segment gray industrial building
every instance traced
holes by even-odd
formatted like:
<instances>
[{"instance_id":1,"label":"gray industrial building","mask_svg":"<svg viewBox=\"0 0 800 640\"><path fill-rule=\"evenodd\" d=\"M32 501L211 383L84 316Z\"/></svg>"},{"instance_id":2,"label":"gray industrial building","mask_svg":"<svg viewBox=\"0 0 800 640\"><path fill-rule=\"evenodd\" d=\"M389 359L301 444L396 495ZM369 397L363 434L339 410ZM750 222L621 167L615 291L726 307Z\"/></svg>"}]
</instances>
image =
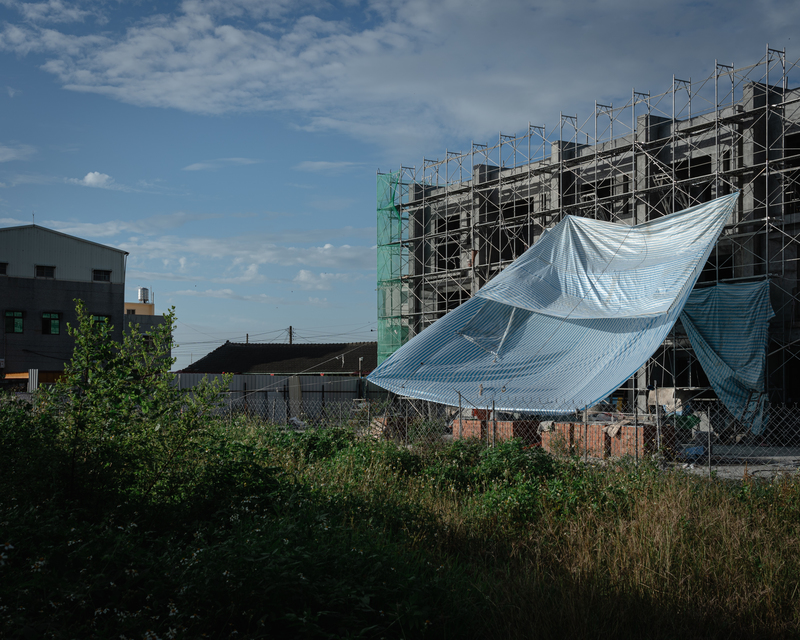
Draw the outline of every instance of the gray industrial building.
<instances>
[{"instance_id":1,"label":"gray industrial building","mask_svg":"<svg viewBox=\"0 0 800 640\"><path fill-rule=\"evenodd\" d=\"M31 370L37 371L39 382L52 382L71 357L74 343L67 333L67 323L76 324L75 299L83 300L89 313L113 325L113 337L118 340L122 338L126 260L127 252L35 225L27 225L0 229L0 299L4 318L0 364L5 381L26 381Z\"/></svg>"},{"instance_id":2,"label":"gray industrial building","mask_svg":"<svg viewBox=\"0 0 800 640\"><path fill-rule=\"evenodd\" d=\"M768 279L775 317L771 322L766 376L768 397L774 402L800 401L800 292L798 278L800 226L800 66L787 60L785 52L768 48L763 58L751 66L736 68L715 62L713 74L698 81L674 79L667 91L656 95L634 91L621 105L598 104L587 119L561 114L556 127L532 126L523 135L501 135L494 145L473 144L467 152L445 151L443 160L423 160L422 165L378 174L378 342L379 363L416 334L465 301L566 215L586 216L632 226L737 190L741 192L733 219L724 230L696 286ZM654 384L685 389L700 397L711 390L679 322L663 345L628 384L628 390Z\"/></svg>"}]
</instances>

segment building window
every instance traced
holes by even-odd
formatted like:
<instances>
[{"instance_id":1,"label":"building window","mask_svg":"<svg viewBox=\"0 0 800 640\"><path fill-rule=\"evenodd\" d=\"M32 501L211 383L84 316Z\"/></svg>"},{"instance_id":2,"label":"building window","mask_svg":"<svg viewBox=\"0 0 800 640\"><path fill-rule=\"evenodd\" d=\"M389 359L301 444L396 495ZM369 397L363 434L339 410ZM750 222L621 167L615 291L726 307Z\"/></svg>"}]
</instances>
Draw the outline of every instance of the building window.
<instances>
[{"instance_id":1,"label":"building window","mask_svg":"<svg viewBox=\"0 0 800 640\"><path fill-rule=\"evenodd\" d=\"M134 309L127 309L126 312L127 315L136 315L136 310Z\"/></svg>"},{"instance_id":2,"label":"building window","mask_svg":"<svg viewBox=\"0 0 800 640\"><path fill-rule=\"evenodd\" d=\"M93 280L101 282L110 282L111 278L111 270L99 270L95 269L97 270L93 270Z\"/></svg>"},{"instance_id":3,"label":"building window","mask_svg":"<svg viewBox=\"0 0 800 640\"><path fill-rule=\"evenodd\" d=\"M23 333L23 311L5 311L5 333Z\"/></svg>"},{"instance_id":4,"label":"building window","mask_svg":"<svg viewBox=\"0 0 800 640\"><path fill-rule=\"evenodd\" d=\"M60 313L42 313L42 335L60 335Z\"/></svg>"},{"instance_id":5,"label":"building window","mask_svg":"<svg viewBox=\"0 0 800 640\"><path fill-rule=\"evenodd\" d=\"M55 266L50 266L36 265L35 270L35 274L37 278L54 278Z\"/></svg>"},{"instance_id":6,"label":"building window","mask_svg":"<svg viewBox=\"0 0 800 640\"><path fill-rule=\"evenodd\" d=\"M7 275L7 269L8 263L2 262L0 262L0 275Z\"/></svg>"},{"instance_id":7,"label":"building window","mask_svg":"<svg viewBox=\"0 0 800 640\"><path fill-rule=\"evenodd\" d=\"M109 323L110 321L110 316L106 315L92 315L92 322L95 323Z\"/></svg>"}]
</instances>

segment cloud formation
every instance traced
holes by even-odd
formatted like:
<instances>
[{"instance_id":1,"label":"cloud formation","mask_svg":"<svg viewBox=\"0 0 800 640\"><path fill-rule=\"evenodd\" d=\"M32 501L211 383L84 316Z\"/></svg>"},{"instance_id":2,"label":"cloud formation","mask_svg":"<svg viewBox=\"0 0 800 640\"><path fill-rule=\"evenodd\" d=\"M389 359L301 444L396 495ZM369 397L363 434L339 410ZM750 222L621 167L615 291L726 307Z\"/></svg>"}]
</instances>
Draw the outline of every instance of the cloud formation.
<instances>
[{"instance_id":1,"label":"cloud formation","mask_svg":"<svg viewBox=\"0 0 800 640\"><path fill-rule=\"evenodd\" d=\"M213 160L195 163L189 165L183 168L184 171L193 171L214 170L223 168L229 166L238 166L258 164L264 160L249 158L235 158L221 158Z\"/></svg>"},{"instance_id":2,"label":"cloud formation","mask_svg":"<svg viewBox=\"0 0 800 640\"><path fill-rule=\"evenodd\" d=\"M98 223L75 221L49 220L45 221L44 225L68 234L88 238L106 238L122 234L131 234L149 236L161 234L194 222L222 217L218 214L202 214L182 212L152 216L135 220L110 220Z\"/></svg>"},{"instance_id":3,"label":"cloud formation","mask_svg":"<svg viewBox=\"0 0 800 640\"><path fill-rule=\"evenodd\" d=\"M93 12L82 9L73 3L66 3L61 0L48 0L45 2L25 2L14 3L25 19L31 22L42 22L61 23L80 22L84 21L86 17L91 16Z\"/></svg>"},{"instance_id":4,"label":"cloud formation","mask_svg":"<svg viewBox=\"0 0 800 640\"><path fill-rule=\"evenodd\" d=\"M116 182L110 175L95 171L90 171L82 178L66 178L64 181L69 184L93 188L127 192L139 191L133 188Z\"/></svg>"},{"instance_id":5,"label":"cloud formation","mask_svg":"<svg viewBox=\"0 0 800 640\"><path fill-rule=\"evenodd\" d=\"M71 180L76 184L84 186L99 188L116 188L114 184L114 179L109 175L94 171L87 173L83 179L75 179Z\"/></svg>"},{"instance_id":6,"label":"cloud formation","mask_svg":"<svg viewBox=\"0 0 800 640\"><path fill-rule=\"evenodd\" d=\"M245 236L223 237L191 237L165 236L131 239L117 243L118 247L143 259L159 260L166 256L195 256L205 262L212 260L229 261L231 267L245 270L254 265L271 265L309 267L336 271L345 270L375 270L376 247L353 246L348 244L336 245L329 243L313 245L295 246L278 243L274 234L253 232ZM241 276L240 272L220 276L230 277ZM309 239L317 234L309 233Z\"/></svg>"},{"instance_id":7,"label":"cloud formation","mask_svg":"<svg viewBox=\"0 0 800 640\"><path fill-rule=\"evenodd\" d=\"M569 3L511 0L477 3L368 0L354 9L315 2L239 0L185 0L173 11L149 15L95 32L86 20L88 9L62 0L9 4L19 11L20 21L6 23L0 32L0 50L43 56L43 67L69 90L98 93L130 104L178 109L203 115L275 110L291 113L297 125L312 131L335 131L397 147L422 148L451 137L481 137L523 130L529 121L552 126L561 108L627 98L632 86L641 91L663 91L674 74L710 73L716 58L724 62L762 55L764 42L787 43L800 16L799 5L778 0L687 3L676 0L645 4L634 0L577 0ZM734 34L745 25L748 31L749 50ZM69 20L81 28L56 28L57 23ZM102 5L110 20L116 15L113 4Z\"/></svg>"},{"instance_id":8,"label":"cloud formation","mask_svg":"<svg viewBox=\"0 0 800 640\"><path fill-rule=\"evenodd\" d=\"M36 148L30 145L25 144L7 145L0 143L0 162L6 162L18 160L27 160L36 153Z\"/></svg>"},{"instance_id":9,"label":"cloud formation","mask_svg":"<svg viewBox=\"0 0 800 640\"><path fill-rule=\"evenodd\" d=\"M303 290L331 290L335 282L350 282L358 277L351 273L314 273L309 270L301 269L293 279L293 283Z\"/></svg>"}]
</instances>

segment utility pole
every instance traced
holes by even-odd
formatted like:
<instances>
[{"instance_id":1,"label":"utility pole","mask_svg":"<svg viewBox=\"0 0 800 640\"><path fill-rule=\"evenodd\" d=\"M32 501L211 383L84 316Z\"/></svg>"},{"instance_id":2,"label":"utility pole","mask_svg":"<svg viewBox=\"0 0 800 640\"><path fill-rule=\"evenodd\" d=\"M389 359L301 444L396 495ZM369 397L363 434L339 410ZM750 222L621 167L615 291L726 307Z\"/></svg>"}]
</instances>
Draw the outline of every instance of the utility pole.
<instances>
[{"instance_id":1,"label":"utility pole","mask_svg":"<svg viewBox=\"0 0 800 640\"><path fill-rule=\"evenodd\" d=\"M290 326L288 332L289 330L289 344L291 345L293 342L293 331L292 326Z\"/></svg>"}]
</instances>

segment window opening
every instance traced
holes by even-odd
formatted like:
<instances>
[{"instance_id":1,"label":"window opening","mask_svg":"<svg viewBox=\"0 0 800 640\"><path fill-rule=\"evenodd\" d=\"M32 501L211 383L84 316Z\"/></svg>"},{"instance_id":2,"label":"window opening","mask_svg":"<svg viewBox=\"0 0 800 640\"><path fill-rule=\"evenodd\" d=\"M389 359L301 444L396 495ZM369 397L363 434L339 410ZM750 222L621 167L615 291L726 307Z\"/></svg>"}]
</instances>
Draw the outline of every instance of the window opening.
<instances>
[{"instance_id":1,"label":"window opening","mask_svg":"<svg viewBox=\"0 0 800 640\"><path fill-rule=\"evenodd\" d=\"M60 335L60 313L42 313L42 335Z\"/></svg>"},{"instance_id":2,"label":"window opening","mask_svg":"<svg viewBox=\"0 0 800 640\"><path fill-rule=\"evenodd\" d=\"M111 278L111 270L99 270L95 269L93 272L93 280L101 282L110 282Z\"/></svg>"},{"instance_id":3,"label":"window opening","mask_svg":"<svg viewBox=\"0 0 800 640\"><path fill-rule=\"evenodd\" d=\"M23 311L5 311L5 333L23 333L24 326L23 323Z\"/></svg>"},{"instance_id":4,"label":"window opening","mask_svg":"<svg viewBox=\"0 0 800 640\"><path fill-rule=\"evenodd\" d=\"M35 270L35 274L37 278L54 278L55 266L36 265Z\"/></svg>"}]
</instances>

